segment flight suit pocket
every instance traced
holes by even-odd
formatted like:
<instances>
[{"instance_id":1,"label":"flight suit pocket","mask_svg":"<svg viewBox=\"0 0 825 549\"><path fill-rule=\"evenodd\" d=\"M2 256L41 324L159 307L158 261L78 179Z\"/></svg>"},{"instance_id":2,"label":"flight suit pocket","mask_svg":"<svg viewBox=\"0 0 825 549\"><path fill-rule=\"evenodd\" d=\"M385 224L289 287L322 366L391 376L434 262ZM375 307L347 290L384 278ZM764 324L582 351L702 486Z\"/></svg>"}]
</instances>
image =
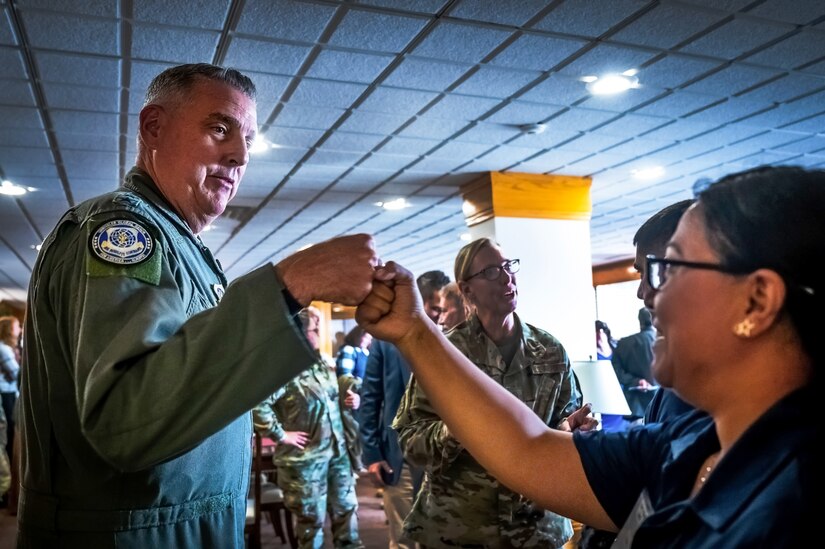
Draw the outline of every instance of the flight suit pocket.
<instances>
[{"instance_id":1,"label":"flight suit pocket","mask_svg":"<svg viewBox=\"0 0 825 549\"><path fill-rule=\"evenodd\" d=\"M190 288L191 296L187 308L187 317L190 317L213 306L209 302L196 288L193 281Z\"/></svg>"}]
</instances>

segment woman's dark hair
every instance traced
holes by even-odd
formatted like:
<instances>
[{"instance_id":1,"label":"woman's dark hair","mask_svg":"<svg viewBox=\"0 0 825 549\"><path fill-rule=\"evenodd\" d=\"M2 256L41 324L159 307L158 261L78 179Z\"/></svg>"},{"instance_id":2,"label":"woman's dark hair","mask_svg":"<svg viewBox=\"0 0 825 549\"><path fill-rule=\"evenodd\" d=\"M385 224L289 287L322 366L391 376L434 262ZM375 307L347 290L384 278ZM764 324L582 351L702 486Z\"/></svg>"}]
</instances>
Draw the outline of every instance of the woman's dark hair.
<instances>
[{"instance_id":1,"label":"woman's dark hair","mask_svg":"<svg viewBox=\"0 0 825 549\"><path fill-rule=\"evenodd\" d=\"M347 334L344 339L344 344L357 348L361 346L361 343L365 333L365 329L358 325L355 325Z\"/></svg>"},{"instance_id":2,"label":"woman's dark hair","mask_svg":"<svg viewBox=\"0 0 825 549\"><path fill-rule=\"evenodd\" d=\"M817 357L819 351L815 346L821 336L819 325L825 289L821 282L822 278L817 259L825 255L825 171L809 170L797 167L761 167L727 176L705 189L698 197L697 212L703 219L709 243L726 266L745 272L767 267L781 275L787 287L785 309L797 331L804 349L811 358Z\"/></svg>"}]
</instances>

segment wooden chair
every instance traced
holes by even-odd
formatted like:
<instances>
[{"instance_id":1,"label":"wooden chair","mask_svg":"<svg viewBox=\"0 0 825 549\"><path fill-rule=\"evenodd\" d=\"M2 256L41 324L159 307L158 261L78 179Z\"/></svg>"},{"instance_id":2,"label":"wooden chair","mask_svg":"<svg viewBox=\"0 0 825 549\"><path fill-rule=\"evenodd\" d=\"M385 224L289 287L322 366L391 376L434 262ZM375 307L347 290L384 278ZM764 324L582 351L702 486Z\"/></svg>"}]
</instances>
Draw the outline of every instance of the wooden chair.
<instances>
[{"instance_id":1,"label":"wooden chair","mask_svg":"<svg viewBox=\"0 0 825 549\"><path fill-rule=\"evenodd\" d=\"M254 440L251 496L247 501L247 508L245 532L249 549L261 549L261 532L262 516L267 515L277 535L283 544L288 542L293 549L297 547L297 541L294 534L292 516L284 504L282 491L275 483L265 480L264 456L262 438L260 434L255 431ZM283 512L283 525L280 519Z\"/></svg>"}]
</instances>

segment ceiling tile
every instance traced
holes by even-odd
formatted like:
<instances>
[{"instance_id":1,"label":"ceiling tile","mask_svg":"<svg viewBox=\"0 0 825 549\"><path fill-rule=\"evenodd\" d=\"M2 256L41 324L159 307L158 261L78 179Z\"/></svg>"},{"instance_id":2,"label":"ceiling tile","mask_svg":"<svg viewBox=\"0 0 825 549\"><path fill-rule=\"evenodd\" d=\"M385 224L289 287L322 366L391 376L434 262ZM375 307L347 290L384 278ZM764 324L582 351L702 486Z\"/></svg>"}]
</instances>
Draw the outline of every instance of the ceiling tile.
<instances>
[{"instance_id":1,"label":"ceiling tile","mask_svg":"<svg viewBox=\"0 0 825 549\"><path fill-rule=\"evenodd\" d=\"M367 90L366 85L303 78L290 98L291 103L313 106L349 108L355 100Z\"/></svg>"},{"instance_id":2,"label":"ceiling tile","mask_svg":"<svg viewBox=\"0 0 825 549\"><path fill-rule=\"evenodd\" d=\"M238 33L261 36L273 39L281 39L299 41L310 43L316 43L335 11L334 7L305 2L296 2L288 0L247 0L236 29Z\"/></svg>"},{"instance_id":3,"label":"ceiling tile","mask_svg":"<svg viewBox=\"0 0 825 549\"><path fill-rule=\"evenodd\" d=\"M458 94L448 94L439 101L426 112L426 117L444 118L444 119L469 121L477 119L490 110L500 104L500 100L477 97L471 97Z\"/></svg>"},{"instance_id":4,"label":"ceiling tile","mask_svg":"<svg viewBox=\"0 0 825 549\"><path fill-rule=\"evenodd\" d=\"M321 51L307 72L308 76L318 78L352 82L371 83L392 61L394 57L387 55L377 55L331 50L327 49Z\"/></svg>"},{"instance_id":5,"label":"ceiling tile","mask_svg":"<svg viewBox=\"0 0 825 549\"><path fill-rule=\"evenodd\" d=\"M640 0L615 0L608 2L603 2L599 0L568 0L557 7L543 19L533 26L533 28L561 33L577 35L593 38L600 36L633 14L646 6L647 2Z\"/></svg>"},{"instance_id":6,"label":"ceiling tile","mask_svg":"<svg viewBox=\"0 0 825 549\"><path fill-rule=\"evenodd\" d=\"M748 11L748 15L754 15L770 19L774 19L794 24L803 25L820 18L825 14L825 8L820 0L796 0L790 3L782 0L767 0Z\"/></svg>"},{"instance_id":7,"label":"ceiling tile","mask_svg":"<svg viewBox=\"0 0 825 549\"><path fill-rule=\"evenodd\" d=\"M746 62L756 64L782 68L788 70L797 68L822 57L825 50L825 32L812 30L808 31L803 29L797 34L787 38L757 53L746 58ZM823 15L825 15L825 8L823 8Z\"/></svg>"},{"instance_id":8,"label":"ceiling tile","mask_svg":"<svg viewBox=\"0 0 825 549\"><path fill-rule=\"evenodd\" d=\"M512 34L508 31L441 20L428 36L412 51L414 55L419 56L474 64L480 61Z\"/></svg>"},{"instance_id":9,"label":"ceiling tile","mask_svg":"<svg viewBox=\"0 0 825 549\"><path fill-rule=\"evenodd\" d=\"M501 24L511 26L522 26L548 5L545 0L523 0L519 2L501 2L497 0L462 0L449 11L449 15L456 18Z\"/></svg>"},{"instance_id":10,"label":"ceiling tile","mask_svg":"<svg viewBox=\"0 0 825 549\"><path fill-rule=\"evenodd\" d=\"M530 69L538 71L548 71L586 45L586 41L530 34L523 34L505 49L491 60L489 64L518 69Z\"/></svg>"},{"instance_id":11,"label":"ceiling tile","mask_svg":"<svg viewBox=\"0 0 825 549\"><path fill-rule=\"evenodd\" d=\"M630 24L611 36L611 40L646 46L668 49L673 47L718 22L725 17L724 13L675 4L660 4L653 9L647 12Z\"/></svg>"},{"instance_id":12,"label":"ceiling tile","mask_svg":"<svg viewBox=\"0 0 825 549\"><path fill-rule=\"evenodd\" d=\"M138 21L216 30L222 29L229 10L230 0L188 0L184 1L154 0L140 0L133 3L134 19Z\"/></svg>"},{"instance_id":13,"label":"ceiling tile","mask_svg":"<svg viewBox=\"0 0 825 549\"><path fill-rule=\"evenodd\" d=\"M710 75L684 88L684 90L696 93L701 93L723 97L733 95L781 74L779 71L738 64L734 64Z\"/></svg>"},{"instance_id":14,"label":"ceiling tile","mask_svg":"<svg viewBox=\"0 0 825 549\"><path fill-rule=\"evenodd\" d=\"M561 74L576 78L593 75L598 76L611 73L622 73L631 69L638 69L643 64L654 57L656 53L646 50L609 44L599 43L593 48L560 70Z\"/></svg>"},{"instance_id":15,"label":"ceiling tile","mask_svg":"<svg viewBox=\"0 0 825 549\"><path fill-rule=\"evenodd\" d=\"M443 91L451 85L472 67L471 65L459 64L448 62L413 58L415 57L406 57L383 82L387 85L415 89L437 91Z\"/></svg>"},{"instance_id":16,"label":"ceiling tile","mask_svg":"<svg viewBox=\"0 0 825 549\"><path fill-rule=\"evenodd\" d=\"M24 80L14 80L0 79L0 104L13 106L28 107L35 107L36 103L29 83Z\"/></svg>"},{"instance_id":17,"label":"ceiling tile","mask_svg":"<svg viewBox=\"0 0 825 549\"><path fill-rule=\"evenodd\" d=\"M276 73L289 75L295 73L310 51L309 47L278 43L253 40L236 37L232 39L225 60L225 64L241 70Z\"/></svg>"},{"instance_id":18,"label":"ceiling tile","mask_svg":"<svg viewBox=\"0 0 825 549\"><path fill-rule=\"evenodd\" d=\"M32 46L38 48L108 55L115 55L119 53L119 40L118 23L114 20L92 19L78 16L39 12L23 11L22 16L26 31Z\"/></svg>"},{"instance_id":19,"label":"ceiling tile","mask_svg":"<svg viewBox=\"0 0 825 549\"><path fill-rule=\"evenodd\" d=\"M482 66L453 90L456 92L467 95L474 95L497 98L509 97L539 77L541 73L529 71L516 71L487 66Z\"/></svg>"},{"instance_id":20,"label":"ceiling tile","mask_svg":"<svg viewBox=\"0 0 825 549\"><path fill-rule=\"evenodd\" d=\"M400 53L407 45L423 28L428 21L426 18L384 14L374 12L351 9L346 14L328 41L329 45L358 49Z\"/></svg>"},{"instance_id":21,"label":"ceiling tile","mask_svg":"<svg viewBox=\"0 0 825 549\"><path fill-rule=\"evenodd\" d=\"M738 17L681 48L681 51L706 55L712 57L732 60L757 48L791 31L793 27Z\"/></svg>"},{"instance_id":22,"label":"ceiling tile","mask_svg":"<svg viewBox=\"0 0 825 549\"><path fill-rule=\"evenodd\" d=\"M214 54L221 34L217 31L194 29L182 29L136 24L132 42L132 55L137 58L145 60L153 60L176 63L185 63L194 58L208 58ZM187 45L185 51L180 48L181 42Z\"/></svg>"}]
</instances>

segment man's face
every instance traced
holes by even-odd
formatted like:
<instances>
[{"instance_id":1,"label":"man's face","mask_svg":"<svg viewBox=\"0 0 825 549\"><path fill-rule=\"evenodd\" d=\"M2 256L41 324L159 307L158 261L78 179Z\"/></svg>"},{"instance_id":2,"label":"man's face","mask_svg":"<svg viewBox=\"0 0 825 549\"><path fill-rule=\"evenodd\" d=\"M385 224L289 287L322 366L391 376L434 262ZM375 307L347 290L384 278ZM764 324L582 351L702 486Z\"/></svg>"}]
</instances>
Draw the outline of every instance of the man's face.
<instances>
[{"instance_id":1,"label":"man's face","mask_svg":"<svg viewBox=\"0 0 825 549\"><path fill-rule=\"evenodd\" d=\"M442 298L443 290L438 290L433 292L431 296L427 299L425 299L423 304L425 313L431 320L434 323L438 324L439 318L443 311L442 304L443 296Z\"/></svg>"},{"instance_id":2,"label":"man's face","mask_svg":"<svg viewBox=\"0 0 825 549\"><path fill-rule=\"evenodd\" d=\"M241 91L225 83L202 79L194 84L188 95L188 100L159 108L157 134L149 153L154 177L160 190L196 233L222 214L230 200L235 196L249 160L248 150L256 133L257 123L255 102Z\"/></svg>"},{"instance_id":3,"label":"man's face","mask_svg":"<svg viewBox=\"0 0 825 549\"><path fill-rule=\"evenodd\" d=\"M452 328L465 320L466 316L463 303L458 299L445 297L442 301L442 309L443 311L438 322L444 331L450 330Z\"/></svg>"},{"instance_id":4,"label":"man's face","mask_svg":"<svg viewBox=\"0 0 825 549\"><path fill-rule=\"evenodd\" d=\"M645 307L649 310L653 312L653 302L656 292L649 285L647 281L646 268L646 255L654 255L658 257L663 257L665 250L666 242L660 243L655 243L637 244L635 257L634 268L640 273L641 277L637 291L637 297L644 302Z\"/></svg>"},{"instance_id":5,"label":"man's face","mask_svg":"<svg viewBox=\"0 0 825 549\"><path fill-rule=\"evenodd\" d=\"M305 333L311 348L317 351L320 347L320 329L318 319L313 316L309 316L305 328Z\"/></svg>"}]
</instances>

